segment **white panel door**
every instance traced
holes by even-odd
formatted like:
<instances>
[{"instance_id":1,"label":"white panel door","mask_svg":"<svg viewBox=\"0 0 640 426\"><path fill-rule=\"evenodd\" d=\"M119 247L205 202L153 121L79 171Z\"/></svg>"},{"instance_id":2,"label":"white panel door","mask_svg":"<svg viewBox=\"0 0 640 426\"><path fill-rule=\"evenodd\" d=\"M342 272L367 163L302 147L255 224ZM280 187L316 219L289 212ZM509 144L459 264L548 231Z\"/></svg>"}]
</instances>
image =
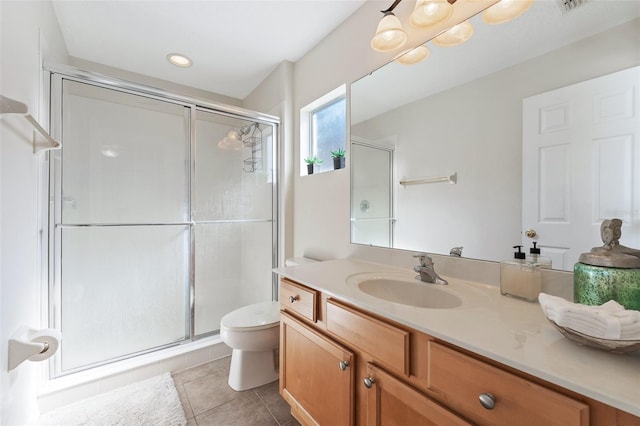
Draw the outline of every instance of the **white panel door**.
<instances>
[{"instance_id":1,"label":"white panel door","mask_svg":"<svg viewBox=\"0 0 640 426\"><path fill-rule=\"evenodd\" d=\"M623 220L622 244L632 247L640 247L640 120L639 116L640 98L640 66L531 97L523 100L523 232L522 243L527 249L535 239L544 254L552 259L554 269L572 270L580 254L601 243L599 226L602 220L616 217ZM526 234L527 229L536 230L536 236L530 239Z\"/></svg>"}]
</instances>

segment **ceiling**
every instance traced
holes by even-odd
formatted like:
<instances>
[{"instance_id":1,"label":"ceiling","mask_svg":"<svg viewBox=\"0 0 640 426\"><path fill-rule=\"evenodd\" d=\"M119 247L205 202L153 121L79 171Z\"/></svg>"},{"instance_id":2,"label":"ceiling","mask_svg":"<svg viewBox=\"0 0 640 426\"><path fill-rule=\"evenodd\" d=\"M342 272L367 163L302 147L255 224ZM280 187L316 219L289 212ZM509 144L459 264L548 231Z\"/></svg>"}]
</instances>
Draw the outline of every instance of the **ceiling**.
<instances>
[{"instance_id":1,"label":"ceiling","mask_svg":"<svg viewBox=\"0 0 640 426\"><path fill-rule=\"evenodd\" d=\"M52 0L70 56L244 100L283 60L296 62L361 6L365 0ZM355 123L380 112L469 80L467 71L471 69L476 78L536 56L596 33L640 15L640 0L585 0L573 11L563 14L558 6L558 0L537 0L525 14L510 23L490 26L482 23L479 16L473 18L475 33L471 40L455 48L439 48L427 43L432 55L419 65L386 67L375 74L394 73L401 67L400 77L393 77L389 95L381 105L373 99L363 98L362 116L351 117ZM180 69L166 61L166 55L173 52L185 54L193 60L193 67ZM399 15L410 13L413 3L405 1L397 7ZM372 94L380 90L379 84L370 79L376 90L363 86L363 91Z\"/></svg>"},{"instance_id":2,"label":"ceiling","mask_svg":"<svg viewBox=\"0 0 640 426\"><path fill-rule=\"evenodd\" d=\"M69 54L74 57L150 76L236 98L243 99L284 60L295 62L337 27L363 4L365 0L203 0L199 1L187 0L111 0L53 0L53 5ZM194 63L190 68L180 68L170 64L165 55L175 52L188 56Z\"/></svg>"}]
</instances>

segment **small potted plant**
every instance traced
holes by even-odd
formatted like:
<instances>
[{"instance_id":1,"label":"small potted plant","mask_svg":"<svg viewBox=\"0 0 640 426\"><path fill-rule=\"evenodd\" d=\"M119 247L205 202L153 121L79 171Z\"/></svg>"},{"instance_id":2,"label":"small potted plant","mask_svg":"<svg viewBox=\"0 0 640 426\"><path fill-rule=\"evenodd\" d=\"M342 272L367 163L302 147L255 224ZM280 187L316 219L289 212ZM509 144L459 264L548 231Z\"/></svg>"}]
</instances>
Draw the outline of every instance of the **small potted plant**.
<instances>
[{"instance_id":1,"label":"small potted plant","mask_svg":"<svg viewBox=\"0 0 640 426\"><path fill-rule=\"evenodd\" d=\"M344 148L340 148L338 149L330 152L333 159L333 162L334 170L344 168L345 166L345 156L346 152Z\"/></svg>"},{"instance_id":2,"label":"small potted plant","mask_svg":"<svg viewBox=\"0 0 640 426\"><path fill-rule=\"evenodd\" d=\"M322 164L323 160L320 159L316 156L312 156L304 159L304 161L307 165L307 170L309 175L313 174L314 172L314 165L318 164L318 165Z\"/></svg>"}]
</instances>

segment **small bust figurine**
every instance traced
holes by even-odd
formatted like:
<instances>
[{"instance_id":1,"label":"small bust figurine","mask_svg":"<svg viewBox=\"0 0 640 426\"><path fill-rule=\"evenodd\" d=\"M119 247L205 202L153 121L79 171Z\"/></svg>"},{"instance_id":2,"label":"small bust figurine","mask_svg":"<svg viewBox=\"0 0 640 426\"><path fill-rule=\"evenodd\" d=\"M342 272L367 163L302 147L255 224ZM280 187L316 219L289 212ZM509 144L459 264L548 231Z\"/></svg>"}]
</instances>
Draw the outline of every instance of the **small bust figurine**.
<instances>
[{"instance_id":1,"label":"small bust figurine","mask_svg":"<svg viewBox=\"0 0 640 426\"><path fill-rule=\"evenodd\" d=\"M603 246L592 248L591 252L581 254L578 262L598 266L625 268L640 268L640 250L634 249L620 245L619 240L621 237L622 220L615 218L604 220L601 225L601 237L603 242Z\"/></svg>"},{"instance_id":2,"label":"small bust figurine","mask_svg":"<svg viewBox=\"0 0 640 426\"><path fill-rule=\"evenodd\" d=\"M618 243L621 236L622 220L618 219L611 219L609 228L612 229L614 239L612 243L613 243L612 250L622 253L637 257L640 257L640 250L626 247Z\"/></svg>"},{"instance_id":3,"label":"small bust figurine","mask_svg":"<svg viewBox=\"0 0 640 426\"><path fill-rule=\"evenodd\" d=\"M604 220L601 224L600 230L601 232L601 238L604 244L602 247L607 250L611 250L615 246L619 244L619 239L621 236L621 229L622 221L619 219L611 219L609 220ZM599 248L595 247L592 251Z\"/></svg>"}]
</instances>

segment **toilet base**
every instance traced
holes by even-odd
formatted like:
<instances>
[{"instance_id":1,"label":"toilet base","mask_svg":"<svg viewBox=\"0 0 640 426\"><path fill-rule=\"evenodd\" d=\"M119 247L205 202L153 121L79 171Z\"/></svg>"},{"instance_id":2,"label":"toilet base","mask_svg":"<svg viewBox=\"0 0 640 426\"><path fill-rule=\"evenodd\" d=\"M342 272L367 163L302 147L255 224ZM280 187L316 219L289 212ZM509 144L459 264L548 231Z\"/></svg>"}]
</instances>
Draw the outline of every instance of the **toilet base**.
<instances>
[{"instance_id":1,"label":"toilet base","mask_svg":"<svg viewBox=\"0 0 640 426\"><path fill-rule=\"evenodd\" d=\"M233 349L232 354L228 383L231 388L237 391L241 391L255 388L274 381L278 379L278 363L276 350L260 351L248 351Z\"/></svg>"}]
</instances>

